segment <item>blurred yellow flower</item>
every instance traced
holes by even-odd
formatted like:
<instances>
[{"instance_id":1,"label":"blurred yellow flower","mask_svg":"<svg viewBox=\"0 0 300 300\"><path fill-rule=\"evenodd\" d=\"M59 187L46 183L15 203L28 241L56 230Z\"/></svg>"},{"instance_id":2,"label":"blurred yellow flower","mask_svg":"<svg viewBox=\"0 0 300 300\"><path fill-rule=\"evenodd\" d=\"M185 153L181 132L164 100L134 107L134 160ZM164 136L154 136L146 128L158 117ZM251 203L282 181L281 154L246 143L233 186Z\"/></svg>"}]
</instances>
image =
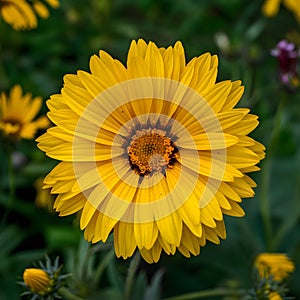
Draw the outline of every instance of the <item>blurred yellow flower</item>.
<instances>
[{"instance_id":1,"label":"blurred yellow flower","mask_svg":"<svg viewBox=\"0 0 300 300\"><path fill-rule=\"evenodd\" d=\"M299 10L300 4L300 0L265 0L265 1L262 7L262 12L265 16L270 17L276 16L278 13L279 12L280 4L283 3L283 5L293 13L298 22L300 22L300 8Z\"/></svg>"},{"instance_id":2,"label":"blurred yellow flower","mask_svg":"<svg viewBox=\"0 0 300 300\"><path fill-rule=\"evenodd\" d=\"M35 268L29 268L25 270L23 274L23 279L26 286L34 293L36 293L40 295L45 295L49 292L49 288L51 288L50 282L50 278L47 272L41 269Z\"/></svg>"},{"instance_id":3,"label":"blurred yellow flower","mask_svg":"<svg viewBox=\"0 0 300 300\"><path fill-rule=\"evenodd\" d=\"M257 269L260 277L263 278L268 278L272 275L273 280L281 282L289 276L289 273L293 272L295 267L293 262L292 261L286 254L282 253L260 253L255 260L255 266Z\"/></svg>"},{"instance_id":4,"label":"blurred yellow flower","mask_svg":"<svg viewBox=\"0 0 300 300\"><path fill-rule=\"evenodd\" d=\"M271 292L273 293L269 294L269 300L282 300L282 298L279 293L275 292Z\"/></svg>"},{"instance_id":5,"label":"blurred yellow flower","mask_svg":"<svg viewBox=\"0 0 300 300\"><path fill-rule=\"evenodd\" d=\"M40 207L41 208L45 208L49 210L51 212L53 212L53 208L54 198L52 194L51 195L49 189L43 189L43 178L38 178L34 183L34 187L36 191L36 195L35 202L36 206Z\"/></svg>"},{"instance_id":6,"label":"blurred yellow flower","mask_svg":"<svg viewBox=\"0 0 300 300\"><path fill-rule=\"evenodd\" d=\"M58 8L59 6L59 0L45 0L46 4L47 3L54 8Z\"/></svg>"},{"instance_id":7,"label":"blurred yellow flower","mask_svg":"<svg viewBox=\"0 0 300 300\"><path fill-rule=\"evenodd\" d=\"M48 18L49 14L49 11L47 7L42 1L36 0L31 1L23 0L0 0L0 14L5 22L12 26L15 30L30 29L37 27L37 18L35 14L36 13L42 18ZM59 0L45 0L49 5L55 8L59 6Z\"/></svg>"},{"instance_id":8,"label":"blurred yellow flower","mask_svg":"<svg viewBox=\"0 0 300 300\"><path fill-rule=\"evenodd\" d=\"M80 225L85 231L85 238L91 242L105 241L113 230L116 255L125 258L132 256L137 247L146 262L158 262L162 251L172 255L178 250L185 256L198 255L208 239L218 245L226 236L223 214L240 217L245 213L239 205L241 198L253 197L255 182L246 174L260 169L255 165L264 157L264 146L247 136L258 124L257 116L249 114L249 109L234 108L244 91L240 81L225 81L216 83L218 60L217 56L206 53L186 63L184 49L180 42L167 48L159 48L152 42L132 41L128 54L127 67L103 51L91 58L90 63L91 72L78 71L77 75L65 75L61 94L54 95L46 102L50 110L48 115L55 125L37 139L39 148L51 157L61 161L45 179L45 187L52 188L51 192L58 195L54 206L62 217L82 210Z\"/></svg>"},{"instance_id":9,"label":"blurred yellow flower","mask_svg":"<svg viewBox=\"0 0 300 300\"><path fill-rule=\"evenodd\" d=\"M0 136L8 137L9 139L16 140L20 138L27 139L32 139L38 129L43 129L48 127L50 123L46 116L42 116L33 122L33 120L39 112L42 105L42 101L41 97L36 97L32 99L32 95L28 93L22 96L22 89L18 84L11 89L9 96L2 92L0 96Z\"/></svg>"},{"instance_id":10,"label":"blurred yellow flower","mask_svg":"<svg viewBox=\"0 0 300 300\"><path fill-rule=\"evenodd\" d=\"M49 11L46 5L40 1L34 1L32 4L34 9L36 12L40 17L45 19L49 17Z\"/></svg>"}]
</instances>

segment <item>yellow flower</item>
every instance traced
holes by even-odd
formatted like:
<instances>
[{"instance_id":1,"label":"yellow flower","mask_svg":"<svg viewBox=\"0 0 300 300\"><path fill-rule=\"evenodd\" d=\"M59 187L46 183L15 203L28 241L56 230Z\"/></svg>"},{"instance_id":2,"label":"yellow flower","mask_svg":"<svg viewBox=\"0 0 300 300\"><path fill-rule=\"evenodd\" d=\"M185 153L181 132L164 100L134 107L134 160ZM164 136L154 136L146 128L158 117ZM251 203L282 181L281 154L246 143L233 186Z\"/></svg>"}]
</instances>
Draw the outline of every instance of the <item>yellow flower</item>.
<instances>
[{"instance_id":1,"label":"yellow flower","mask_svg":"<svg viewBox=\"0 0 300 300\"><path fill-rule=\"evenodd\" d=\"M42 105L42 99L39 97L32 98L31 94L22 95L22 89L18 84L11 89L9 97L5 93L1 93L0 98L0 136L8 137L10 139L15 140L21 138L28 139L32 139L38 129L42 129L48 127L50 122L45 116L40 117L34 121L33 120L38 113Z\"/></svg>"},{"instance_id":2,"label":"yellow flower","mask_svg":"<svg viewBox=\"0 0 300 300\"><path fill-rule=\"evenodd\" d=\"M33 7L36 12L40 17L45 19L49 17L49 12L47 6L43 3L39 1L34 1L32 5L33 5Z\"/></svg>"},{"instance_id":3,"label":"yellow flower","mask_svg":"<svg viewBox=\"0 0 300 300\"><path fill-rule=\"evenodd\" d=\"M49 10L48 10L47 6L40 1L36 0L31 1L23 0L0 0L0 14L6 23L12 26L15 30L30 29L37 27L37 18L35 12L42 18L48 18L49 14ZM45 0L49 5L55 8L59 6L59 0Z\"/></svg>"},{"instance_id":4,"label":"yellow flower","mask_svg":"<svg viewBox=\"0 0 300 300\"><path fill-rule=\"evenodd\" d=\"M288 9L292 12L293 12L294 15L298 22L300 22L300 11L299 7L300 5L300 1L298 0L284 0L284 2L283 2L287 9Z\"/></svg>"},{"instance_id":5,"label":"yellow flower","mask_svg":"<svg viewBox=\"0 0 300 300\"><path fill-rule=\"evenodd\" d=\"M26 296L31 299L54 299L61 298L58 294L60 288L66 284L66 278L71 274L61 274L62 269L62 265L59 265L59 260L58 256L52 264L51 260L47 256L44 264L41 260L39 263L39 268L28 268L24 270L23 277L23 282L19 282L25 289L24 293L22 293L22 296Z\"/></svg>"},{"instance_id":6,"label":"yellow flower","mask_svg":"<svg viewBox=\"0 0 300 300\"><path fill-rule=\"evenodd\" d=\"M294 13L296 19L300 22L300 9L299 11L300 1L298 0L265 0L265 1L262 7L262 12L265 16L269 17L273 17L277 15L279 11L280 5L282 2L284 6L292 12Z\"/></svg>"},{"instance_id":7,"label":"yellow flower","mask_svg":"<svg viewBox=\"0 0 300 300\"><path fill-rule=\"evenodd\" d=\"M36 193L35 204L39 207L48 209L51 212L53 212L53 206L54 200L53 195L51 195L48 189L43 189L43 178L38 178L34 183L34 187L36 191Z\"/></svg>"},{"instance_id":8,"label":"yellow flower","mask_svg":"<svg viewBox=\"0 0 300 300\"><path fill-rule=\"evenodd\" d=\"M60 4L59 5L59 0L45 0L50 6L54 8L58 8Z\"/></svg>"},{"instance_id":9,"label":"yellow flower","mask_svg":"<svg viewBox=\"0 0 300 300\"><path fill-rule=\"evenodd\" d=\"M260 253L262 254L258 255L255 261L255 266L257 269L260 277L263 278L269 278L271 275L273 278L273 280L281 282L289 276L289 273L293 272L295 267L293 262L291 260L286 254L282 253Z\"/></svg>"},{"instance_id":10,"label":"yellow flower","mask_svg":"<svg viewBox=\"0 0 300 300\"><path fill-rule=\"evenodd\" d=\"M282 297L277 292L273 292L269 295L269 299L272 300L282 300Z\"/></svg>"},{"instance_id":11,"label":"yellow flower","mask_svg":"<svg viewBox=\"0 0 300 300\"><path fill-rule=\"evenodd\" d=\"M140 40L131 42L126 66L103 51L90 58L90 72L78 71L77 75L65 75L61 94L52 95L47 104L50 110L48 117L56 124L38 139L38 147L51 157L61 161L45 178L45 187L51 188L52 193L59 194L53 207L63 216L82 211L80 225L85 231L85 238L91 242L105 241L113 230L116 256L126 258L132 256L137 247L146 262L158 262L162 251L173 255L177 249L185 256L197 255L208 240L218 244L226 236L223 214L240 217L245 213L239 205L241 198L252 197L255 184L246 173L258 170L257 164L264 156L264 146L247 136L258 124L257 116L249 114L249 109L234 108L244 91L240 81L225 81L216 83L218 60L216 56L206 53L186 63L183 45L178 41L174 47L159 48L152 42Z\"/></svg>"},{"instance_id":12,"label":"yellow flower","mask_svg":"<svg viewBox=\"0 0 300 300\"><path fill-rule=\"evenodd\" d=\"M23 274L23 279L26 286L30 288L32 292L42 295L46 295L49 291L50 283L50 278L47 272L41 269L35 268L29 268L25 270Z\"/></svg>"}]
</instances>

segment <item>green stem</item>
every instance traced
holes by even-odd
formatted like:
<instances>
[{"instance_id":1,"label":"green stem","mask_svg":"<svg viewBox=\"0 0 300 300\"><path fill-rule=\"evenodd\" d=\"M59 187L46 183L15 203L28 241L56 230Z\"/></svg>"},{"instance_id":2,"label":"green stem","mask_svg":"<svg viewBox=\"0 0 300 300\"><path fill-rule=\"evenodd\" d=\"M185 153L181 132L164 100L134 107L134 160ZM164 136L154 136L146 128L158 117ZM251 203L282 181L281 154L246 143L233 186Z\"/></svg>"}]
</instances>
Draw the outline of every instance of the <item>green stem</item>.
<instances>
[{"instance_id":1,"label":"green stem","mask_svg":"<svg viewBox=\"0 0 300 300\"><path fill-rule=\"evenodd\" d=\"M293 200L295 204L294 205L295 209L291 212L289 217L280 227L276 233L272 241L272 246L275 250L276 249L282 240L291 229L295 227L298 221L300 213L300 208L298 204L298 200L300 199L300 187L299 184L296 188L296 192L295 196ZM300 174L298 174L297 178L297 182L300 182Z\"/></svg>"},{"instance_id":2,"label":"green stem","mask_svg":"<svg viewBox=\"0 0 300 300\"><path fill-rule=\"evenodd\" d=\"M94 284L96 285L100 280L104 270L109 264L115 255L113 250L112 250L107 253L107 254L103 259L99 265L95 272L94 279Z\"/></svg>"},{"instance_id":3,"label":"green stem","mask_svg":"<svg viewBox=\"0 0 300 300\"><path fill-rule=\"evenodd\" d=\"M75 295L70 292L67 288L63 287L62 287L58 290L58 294L63 297L62 298L62 299L71 300L85 300L85 299Z\"/></svg>"},{"instance_id":4,"label":"green stem","mask_svg":"<svg viewBox=\"0 0 300 300\"><path fill-rule=\"evenodd\" d=\"M218 289L214 289L202 291L191 293L181 295L163 299L166 300L187 300L204 298L218 296L227 296L238 297L242 296L246 294L246 290L237 290L222 288L216 288Z\"/></svg>"},{"instance_id":5,"label":"green stem","mask_svg":"<svg viewBox=\"0 0 300 300\"><path fill-rule=\"evenodd\" d=\"M77 268L76 268L78 273L77 274L78 278L80 281L84 281L86 278L87 271L89 258L91 253L90 250L90 243L85 240L83 236L82 235L79 241L79 247L77 255Z\"/></svg>"},{"instance_id":6,"label":"green stem","mask_svg":"<svg viewBox=\"0 0 300 300\"><path fill-rule=\"evenodd\" d=\"M130 300L131 298L131 294L134 278L134 276L140 261L140 256L138 250L130 264L127 277L126 276L125 287L124 296L124 300Z\"/></svg>"},{"instance_id":7,"label":"green stem","mask_svg":"<svg viewBox=\"0 0 300 300\"><path fill-rule=\"evenodd\" d=\"M274 149L276 145L279 134L281 129L282 121L283 114L287 95L285 94L280 100L274 119L274 124L269 143L267 146L267 154L263 164L261 173L262 179L261 192L260 207L261 215L265 233L266 243L266 247L268 251L272 251L272 244L273 234L271 218L270 205L270 199L269 195L270 187L269 189L270 183L270 179L272 163L272 157Z\"/></svg>"}]
</instances>

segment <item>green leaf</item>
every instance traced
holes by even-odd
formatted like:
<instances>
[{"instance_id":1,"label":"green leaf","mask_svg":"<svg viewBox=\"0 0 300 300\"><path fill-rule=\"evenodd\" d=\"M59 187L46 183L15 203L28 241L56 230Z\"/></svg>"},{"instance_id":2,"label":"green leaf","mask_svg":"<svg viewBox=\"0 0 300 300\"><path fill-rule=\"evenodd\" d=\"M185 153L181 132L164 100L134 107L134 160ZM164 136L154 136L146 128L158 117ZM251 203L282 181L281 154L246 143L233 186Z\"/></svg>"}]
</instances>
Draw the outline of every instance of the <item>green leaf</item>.
<instances>
[{"instance_id":1,"label":"green leaf","mask_svg":"<svg viewBox=\"0 0 300 300\"><path fill-rule=\"evenodd\" d=\"M15 225L10 225L3 229L0 233L0 256L2 256L2 257L6 255L15 248L15 247L21 243L25 236Z\"/></svg>"},{"instance_id":2,"label":"green leaf","mask_svg":"<svg viewBox=\"0 0 300 300\"><path fill-rule=\"evenodd\" d=\"M147 287L145 295L143 299L144 300L157 300L161 299L161 283L164 272L163 270L158 270L155 274L151 283L149 287Z\"/></svg>"},{"instance_id":3,"label":"green leaf","mask_svg":"<svg viewBox=\"0 0 300 300\"><path fill-rule=\"evenodd\" d=\"M108 288L94 293L87 298L87 300L113 300L123 300L122 295L118 289L110 288Z\"/></svg>"},{"instance_id":4,"label":"green leaf","mask_svg":"<svg viewBox=\"0 0 300 300\"><path fill-rule=\"evenodd\" d=\"M120 273L118 269L117 268L117 260L115 259L114 258L108 266L108 279L110 283L114 288L115 289L122 293L122 292L124 288L123 278L120 275Z\"/></svg>"},{"instance_id":5,"label":"green leaf","mask_svg":"<svg viewBox=\"0 0 300 300\"><path fill-rule=\"evenodd\" d=\"M144 297L147 285L147 280L146 273L142 271L142 272L139 273L135 280L134 287L131 297L132 297L132 300L139 300L144 298L142 297Z\"/></svg>"}]
</instances>

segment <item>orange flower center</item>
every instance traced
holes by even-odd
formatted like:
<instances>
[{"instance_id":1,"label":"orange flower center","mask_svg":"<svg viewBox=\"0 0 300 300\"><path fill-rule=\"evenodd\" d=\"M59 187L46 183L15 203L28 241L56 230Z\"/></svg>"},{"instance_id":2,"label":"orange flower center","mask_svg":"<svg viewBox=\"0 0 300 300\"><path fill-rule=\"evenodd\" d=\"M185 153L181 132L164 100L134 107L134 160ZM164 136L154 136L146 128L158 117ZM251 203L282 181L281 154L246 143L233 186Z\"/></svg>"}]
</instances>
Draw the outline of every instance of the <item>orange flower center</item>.
<instances>
[{"instance_id":1,"label":"orange flower center","mask_svg":"<svg viewBox=\"0 0 300 300\"><path fill-rule=\"evenodd\" d=\"M162 172L167 168L165 167L171 166L178 155L178 151L171 139L165 136L165 132L160 130L152 129L146 130L137 130L135 135L132 138L130 145L127 150L128 151L129 161L132 168L136 173L142 176L147 175L151 173L158 172Z\"/></svg>"},{"instance_id":2,"label":"orange flower center","mask_svg":"<svg viewBox=\"0 0 300 300\"><path fill-rule=\"evenodd\" d=\"M14 119L10 119L8 118L6 119L0 120L0 131L3 131L5 135L16 137L18 137L23 125L20 121Z\"/></svg>"}]
</instances>

